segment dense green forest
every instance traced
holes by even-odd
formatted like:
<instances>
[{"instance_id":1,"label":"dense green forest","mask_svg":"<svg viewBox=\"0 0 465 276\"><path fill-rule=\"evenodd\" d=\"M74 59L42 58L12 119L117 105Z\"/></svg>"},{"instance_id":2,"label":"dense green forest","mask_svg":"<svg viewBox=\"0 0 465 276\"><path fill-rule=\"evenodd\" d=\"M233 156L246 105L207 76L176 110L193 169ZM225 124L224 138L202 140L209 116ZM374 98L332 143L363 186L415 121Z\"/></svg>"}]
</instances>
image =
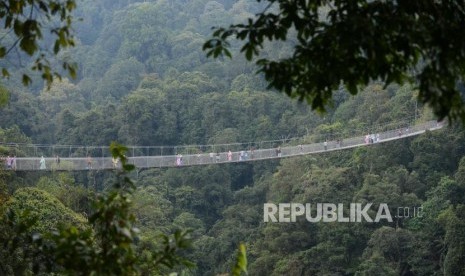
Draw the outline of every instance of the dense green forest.
<instances>
[{"instance_id":1,"label":"dense green forest","mask_svg":"<svg viewBox=\"0 0 465 276\"><path fill-rule=\"evenodd\" d=\"M133 205L121 205L135 216L134 225L141 230L133 248L139 259L135 262L141 275L156 275L177 271L181 275L220 275L228 273L235 262L238 246L242 241L247 247L248 271L249 275L465 275L465 135L461 126L451 125L442 130L383 144L335 152L278 160L164 169L151 169L128 173L134 183L134 190L127 194ZM335 91L331 107L326 114L315 114L307 105L270 90L254 66L239 56L233 59L208 59L201 48L215 26L241 22L261 10L264 6L248 0L154 0L148 1L126 0L79 1L75 15L83 19L75 24L76 46L60 54L78 62L77 78L55 81L49 90L36 72L29 72L34 82L25 88L18 76L26 69L12 66L9 70L12 77L1 84L11 93L8 104L0 109L0 142L76 145L108 145L113 141L128 145L200 145L273 140L300 136L313 141L365 134L384 125L402 126L413 120L420 122L433 119L431 110L416 102L417 91L408 85L390 85L374 82L366 87L356 96L348 96L343 87ZM95 209L94 200L109 191L115 181L115 171L65 172L15 172L0 169L0 211L4 214L0 228L0 275L30 275L34 269L62 272L63 262L47 267L47 255L37 256L32 246L33 241L21 236L14 239L15 247L8 243L15 234L8 208L19 217L27 210L27 215L35 218L26 233L44 233L65 223L84 233L89 231L88 217ZM302 219L292 223L264 223L262 206L267 203L387 203L394 214L398 207L422 207L422 217L396 218L393 222L367 223L311 223ZM180 258L194 262L195 267L180 265L161 269L148 265L161 245L160 234L169 235L180 229L191 229L192 246L179 252ZM263 51L270 57L287 56L294 41L267 44ZM94 243L102 242L98 229L88 237ZM0 148L3 157L11 153L7 146ZM67 237L75 237L72 230ZM238 52L237 44L231 50Z\"/></svg>"}]
</instances>

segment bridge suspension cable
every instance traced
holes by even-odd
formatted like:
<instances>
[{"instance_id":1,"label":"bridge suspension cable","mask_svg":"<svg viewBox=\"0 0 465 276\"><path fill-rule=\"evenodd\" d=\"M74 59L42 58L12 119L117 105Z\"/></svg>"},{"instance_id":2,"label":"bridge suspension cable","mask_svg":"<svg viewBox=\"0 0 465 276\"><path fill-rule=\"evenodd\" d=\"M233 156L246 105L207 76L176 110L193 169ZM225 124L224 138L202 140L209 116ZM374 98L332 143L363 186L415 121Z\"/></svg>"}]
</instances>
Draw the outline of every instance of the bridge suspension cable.
<instances>
[{"instance_id":1,"label":"bridge suspension cable","mask_svg":"<svg viewBox=\"0 0 465 276\"><path fill-rule=\"evenodd\" d=\"M297 138L269 141L214 145L172 146L158 146L154 147L144 146L128 146L128 156L129 162L139 168L177 167L216 164L218 163L247 162L304 155L345 149L376 144L405 138L421 134L428 130L432 131L443 128L443 124L436 121L430 121L423 123L398 126L388 129L381 127L375 130L383 130L364 135L347 138L340 138L309 143ZM36 145L7 143L2 145L21 153L26 157L16 157L15 164L10 168L19 171L52 170L97 170L118 169L121 164L116 160L112 159L107 146Z\"/></svg>"}]
</instances>

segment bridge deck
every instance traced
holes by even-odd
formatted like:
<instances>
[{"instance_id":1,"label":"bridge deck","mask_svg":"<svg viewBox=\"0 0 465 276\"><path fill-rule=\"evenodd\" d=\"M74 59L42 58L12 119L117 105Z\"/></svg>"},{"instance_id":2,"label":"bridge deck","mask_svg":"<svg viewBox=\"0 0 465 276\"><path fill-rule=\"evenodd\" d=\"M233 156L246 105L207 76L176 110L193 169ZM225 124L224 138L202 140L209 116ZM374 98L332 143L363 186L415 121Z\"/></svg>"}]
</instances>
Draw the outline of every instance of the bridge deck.
<instances>
[{"instance_id":1,"label":"bridge deck","mask_svg":"<svg viewBox=\"0 0 465 276\"><path fill-rule=\"evenodd\" d=\"M139 168L148 168L179 167L240 162L249 162L270 159L284 158L346 149L377 144L405 138L421 134L428 130L432 131L442 128L443 125L434 121L430 121L425 123L413 125L402 129L402 134L399 136L399 128L379 133L379 140L375 139L374 143L366 143L365 136L361 136L349 138L339 141L328 141L325 149L324 142L320 143L306 144L294 146L284 146L280 147L281 152L277 154L277 148L271 148L250 150L236 151L232 152L229 159L228 152L191 154L183 155L133 156L129 157L129 162ZM68 170L72 171L87 170L100 170L117 169L120 165L119 161L115 166L111 157L92 157L91 162L91 166L89 166L87 157L61 157L59 165L56 161L54 157L45 157L45 169L40 169L40 161L41 157L18 157L16 163L16 171L57 170Z\"/></svg>"}]
</instances>

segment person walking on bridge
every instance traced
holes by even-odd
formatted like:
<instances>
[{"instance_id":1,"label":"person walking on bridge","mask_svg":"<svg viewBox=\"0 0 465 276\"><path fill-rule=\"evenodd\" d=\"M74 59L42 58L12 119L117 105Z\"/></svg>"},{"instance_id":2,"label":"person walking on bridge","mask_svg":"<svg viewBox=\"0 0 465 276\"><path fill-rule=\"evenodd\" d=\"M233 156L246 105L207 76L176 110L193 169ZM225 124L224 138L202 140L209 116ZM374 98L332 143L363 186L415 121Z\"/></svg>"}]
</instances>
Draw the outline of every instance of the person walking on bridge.
<instances>
[{"instance_id":1,"label":"person walking on bridge","mask_svg":"<svg viewBox=\"0 0 465 276\"><path fill-rule=\"evenodd\" d=\"M209 155L210 157L210 163L213 163L214 161L214 155L216 155L212 152L211 151Z\"/></svg>"},{"instance_id":2,"label":"person walking on bridge","mask_svg":"<svg viewBox=\"0 0 465 276\"><path fill-rule=\"evenodd\" d=\"M118 165L119 159L114 157L112 159L112 164L114 169L116 169Z\"/></svg>"},{"instance_id":3,"label":"person walking on bridge","mask_svg":"<svg viewBox=\"0 0 465 276\"><path fill-rule=\"evenodd\" d=\"M90 170L92 169L92 159L90 155L88 155L87 158L87 169Z\"/></svg>"},{"instance_id":4,"label":"person walking on bridge","mask_svg":"<svg viewBox=\"0 0 465 276\"><path fill-rule=\"evenodd\" d=\"M12 159L8 154L6 161L7 169L11 169L12 165Z\"/></svg>"},{"instance_id":5,"label":"person walking on bridge","mask_svg":"<svg viewBox=\"0 0 465 276\"><path fill-rule=\"evenodd\" d=\"M181 154L178 154L176 158L176 164L177 166L181 166L183 165L182 156Z\"/></svg>"},{"instance_id":6,"label":"person walking on bridge","mask_svg":"<svg viewBox=\"0 0 465 276\"><path fill-rule=\"evenodd\" d=\"M14 155L12 159L12 169L16 171L17 165L16 155Z\"/></svg>"},{"instance_id":7,"label":"person walking on bridge","mask_svg":"<svg viewBox=\"0 0 465 276\"><path fill-rule=\"evenodd\" d=\"M46 162L44 156L41 156L40 162L40 166L39 169L41 170L45 170L46 168Z\"/></svg>"}]
</instances>

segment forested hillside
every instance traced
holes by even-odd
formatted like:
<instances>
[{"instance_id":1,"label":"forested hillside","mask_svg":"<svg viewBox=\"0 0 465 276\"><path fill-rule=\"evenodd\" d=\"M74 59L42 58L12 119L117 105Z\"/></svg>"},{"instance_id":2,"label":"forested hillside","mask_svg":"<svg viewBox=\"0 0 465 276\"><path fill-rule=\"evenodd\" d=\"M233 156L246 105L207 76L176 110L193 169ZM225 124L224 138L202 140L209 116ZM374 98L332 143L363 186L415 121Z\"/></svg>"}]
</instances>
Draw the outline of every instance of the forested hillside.
<instances>
[{"instance_id":1,"label":"forested hillside","mask_svg":"<svg viewBox=\"0 0 465 276\"><path fill-rule=\"evenodd\" d=\"M451 125L439 131L428 132L420 136L366 147L286 159L245 163L144 170L131 174L136 188L130 197L136 225L141 231L134 250L142 256L137 264L142 275L154 275L177 271L187 275L219 275L229 272L235 260L237 245L243 241L247 247L249 275L465 275L465 157L465 135L461 126ZM366 87L356 96L348 96L343 87L335 91L331 108L324 114L315 114L306 104L269 90L263 78L250 63L238 56L233 59L208 59L201 47L211 34L211 27L240 22L260 11L263 7L249 0L154 0L148 1L126 0L79 1L76 15L84 19L75 26L77 46L61 54L75 60L79 67L76 79L63 78L47 89L40 78L32 73L34 83L26 88L14 77L1 83L11 92L8 104L0 109L0 142L75 145L109 145L113 140L128 145L152 146L161 145L200 145L273 140L302 136L306 141L319 142L372 133L386 126L403 127L412 121L421 122L434 119L430 110L416 102L417 91L408 85L385 85L375 82ZM0 209L3 214L7 206L18 214L27 209L35 210L30 214L39 218L29 231L43 233L62 223L74 225L83 231L88 228L85 223L94 206L90 203L112 185L115 173L108 171L64 172L15 172L5 169L0 171ZM422 216L397 218L392 222L369 223L309 222L303 219L293 223L264 223L264 203L361 203L388 204L393 216L398 208L422 206ZM179 254L196 264L195 268L178 267L159 271L146 263L160 245L159 234L171 234L178 229L192 229L193 246ZM26 274L47 263L46 258L29 254L30 241L18 238L20 248L11 253L6 246L0 248L0 274ZM267 55L279 57L288 55L293 41L268 44L264 50ZM0 241L6 242L14 227L4 222L0 227ZM25 155L1 145L1 155ZM11 75L22 72L23 68L11 67ZM232 44L233 51L240 51Z\"/></svg>"}]
</instances>

